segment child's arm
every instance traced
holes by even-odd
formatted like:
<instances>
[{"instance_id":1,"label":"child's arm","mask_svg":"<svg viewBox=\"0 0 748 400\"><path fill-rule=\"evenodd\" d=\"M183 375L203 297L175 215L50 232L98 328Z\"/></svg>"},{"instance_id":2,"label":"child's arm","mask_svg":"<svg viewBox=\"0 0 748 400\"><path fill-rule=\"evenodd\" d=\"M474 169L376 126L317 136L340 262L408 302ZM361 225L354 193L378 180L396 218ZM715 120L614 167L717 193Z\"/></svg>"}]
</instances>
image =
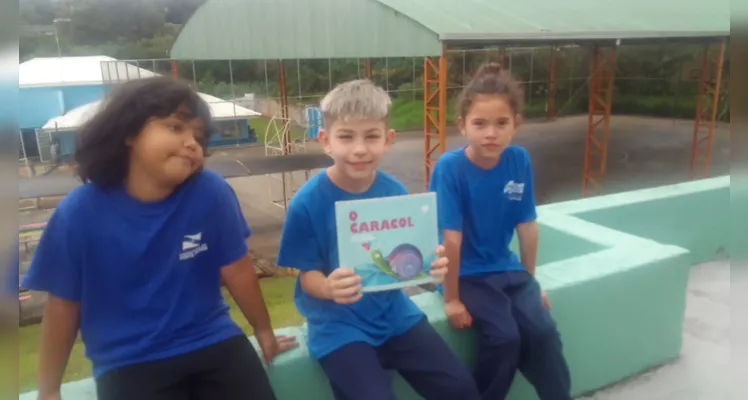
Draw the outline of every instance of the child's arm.
<instances>
[{"instance_id":1,"label":"child's arm","mask_svg":"<svg viewBox=\"0 0 748 400\"><path fill-rule=\"evenodd\" d=\"M258 278L251 261L248 255L244 255L237 261L227 266L221 268L221 276L229 292L244 316L253 328L256 334L268 334L273 331L269 315L264 300Z\"/></svg>"},{"instance_id":2,"label":"child's arm","mask_svg":"<svg viewBox=\"0 0 748 400\"><path fill-rule=\"evenodd\" d=\"M66 300L49 294L43 310L39 356L39 365L37 374L39 399L55 399L59 394L65 369L79 329L80 315L80 303Z\"/></svg>"},{"instance_id":3,"label":"child's arm","mask_svg":"<svg viewBox=\"0 0 748 400\"><path fill-rule=\"evenodd\" d=\"M536 260L539 237L539 230L537 222L533 220L517 225L516 230L518 236L520 248L520 261L530 274L534 276L536 268Z\"/></svg>"},{"instance_id":4,"label":"child's arm","mask_svg":"<svg viewBox=\"0 0 748 400\"><path fill-rule=\"evenodd\" d=\"M459 285L460 257L462 240L463 208L459 187L454 177L451 173L452 169L442 161L436 163L429 187L429 191L436 192L437 202L438 224L442 234L442 243L445 248L446 257L449 261L446 274L443 283L443 290L445 313L451 325L458 330L472 326L472 318L464 305L460 300Z\"/></svg>"},{"instance_id":5,"label":"child's arm","mask_svg":"<svg viewBox=\"0 0 748 400\"><path fill-rule=\"evenodd\" d=\"M218 241L219 248L216 257L215 263L220 269L221 279L249 323L254 328L255 332L272 332L270 320L255 271L248 254L247 238L251 237L251 231L245 220L236 194L227 182L222 182L221 189L217 194L217 205L213 220L219 230Z\"/></svg>"},{"instance_id":6,"label":"child's arm","mask_svg":"<svg viewBox=\"0 0 748 400\"><path fill-rule=\"evenodd\" d=\"M215 254L214 264L220 268L220 276L229 292L249 324L252 326L266 362L270 363L277 354L296 346L292 338L280 336L275 336L256 273L249 257L246 239L252 234L245 220L235 193L228 183L223 182L218 195L213 220L218 228L217 242L218 250Z\"/></svg>"},{"instance_id":7,"label":"child's arm","mask_svg":"<svg viewBox=\"0 0 748 400\"><path fill-rule=\"evenodd\" d=\"M56 209L43 232L31 263L23 278L22 286L30 290L48 293L42 316L42 330L39 347L39 362L37 373L38 397L42 399L54 399L58 398L63 377L71 351L79 331L83 259L81 255L85 248L84 234L75 228L82 226L67 222L78 219L70 205L72 196L68 196Z\"/></svg>"},{"instance_id":8,"label":"child's arm","mask_svg":"<svg viewBox=\"0 0 748 400\"><path fill-rule=\"evenodd\" d=\"M357 301L362 297L361 290L361 278L348 268L336 268L327 276L324 272L324 257L314 230L311 216L302 201L296 201L289 204L283 230L281 236L280 246L277 261L278 265L298 269L300 273L300 285L307 294L322 300L331 300L343 304L349 304Z\"/></svg>"},{"instance_id":9,"label":"child's arm","mask_svg":"<svg viewBox=\"0 0 748 400\"><path fill-rule=\"evenodd\" d=\"M331 296L327 282L327 278L321 271L314 270L310 271L304 271L300 272L300 279L301 287L309 294L319 299L330 300Z\"/></svg>"},{"instance_id":10,"label":"child's arm","mask_svg":"<svg viewBox=\"0 0 748 400\"><path fill-rule=\"evenodd\" d=\"M441 240L445 250L446 256L449 260L447 272L443 282L443 293L445 303L459 301L459 284L460 254L462 239L463 208L459 188L451 172L452 168L443 162L436 163L429 185L429 191L436 193L437 201L438 225L442 235Z\"/></svg>"},{"instance_id":11,"label":"child's arm","mask_svg":"<svg viewBox=\"0 0 748 400\"><path fill-rule=\"evenodd\" d=\"M536 268L536 261L539 238L539 229L536 221L537 216L534 192L534 179L529 154L523 149L524 161L524 172L523 176L524 186L515 224L520 247L520 261L530 274L534 276Z\"/></svg>"},{"instance_id":12,"label":"child's arm","mask_svg":"<svg viewBox=\"0 0 748 400\"><path fill-rule=\"evenodd\" d=\"M455 301L459 301L459 280L460 258L460 252L462 241L462 232L445 229L443 232L443 245L445 249L446 256L449 261L448 268L443 283L444 302L447 303Z\"/></svg>"}]
</instances>

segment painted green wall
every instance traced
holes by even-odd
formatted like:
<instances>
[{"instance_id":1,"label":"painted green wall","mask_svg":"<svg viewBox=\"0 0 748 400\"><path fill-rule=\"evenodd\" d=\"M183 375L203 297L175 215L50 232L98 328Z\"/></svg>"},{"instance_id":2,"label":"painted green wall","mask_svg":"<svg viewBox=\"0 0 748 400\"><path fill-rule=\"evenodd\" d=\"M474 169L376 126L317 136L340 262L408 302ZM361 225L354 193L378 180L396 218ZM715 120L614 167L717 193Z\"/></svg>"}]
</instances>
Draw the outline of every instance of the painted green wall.
<instances>
[{"instance_id":1,"label":"painted green wall","mask_svg":"<svg viewBox=\"0 0 748 400\"><path fill-rule=\"evenodd\" d=\"M694 182L690 185L676 185L667 187L673 194L664 198L652 190L642 191L643 197L637 201L624 202L608 207L570 213L583 220L665 244L676 245L690 250L690 259L693 264L712 260L718 252L730 255L730 227L732 223L730 208L730 193L729 178L722 177Z\"/></svg>"},{"instance_id":2,"label":"painted green wall","mask_svg":"<svg viewBox=\"0 0 748 400\"><path fill-rule=\"evenodd\" d=\"M540 265L563 260L602 250L604 246L590 241L584 238L567 233L557 228L549 226L540 221L539 224L539 235L542 246L538 247L537 264ZM518 240L515 236L510 244L510 249L518 254L519 248Z\"/></svg>"}]
</instances>

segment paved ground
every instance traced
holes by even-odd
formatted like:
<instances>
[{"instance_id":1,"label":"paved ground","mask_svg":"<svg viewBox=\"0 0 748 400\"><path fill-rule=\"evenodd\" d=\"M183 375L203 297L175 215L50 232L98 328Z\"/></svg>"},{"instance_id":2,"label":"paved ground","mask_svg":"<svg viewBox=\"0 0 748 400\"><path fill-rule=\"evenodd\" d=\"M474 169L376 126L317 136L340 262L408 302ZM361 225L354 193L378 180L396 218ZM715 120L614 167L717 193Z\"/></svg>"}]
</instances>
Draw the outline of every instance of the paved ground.
<instances>
[{"instance_id":1,"label":"paved ground","mask_svg":"<svg viewBox=\"0 0 748 400\"><path fill-rule=\"evenodd\" d=\"M689 160L692 126L691 122L635 117L615 116L612 121L609 149L608 175L604 193L610 193L681 182L689 179ZM537 203L542 204L578 198L581 193L586 117L567 117L551 123L530 123L524 126L517 135L515 143L525 147L531 155L535 174ZM275 253L284 213L282 209L270 203L270 197L280 199L282 186L277 178L262 176L258 177L234 178L229 180L241 198L242 205L248 220L256 234L253 239L257 250L272 257ZM401 180L411 192L424 191L423 143L422 134L402 134L391 152L385 156L381 168ZM729 173L729 130L722 126L717 132L712 159L711 175L716 176ZM448 136L447 149L454 149L463 145L463 138L457 134ZM216 151L213 157L233 157L234 150ZM293 175L297 187L303 180L303 173ZM308 151L320 151L317 145L311 144ZM260 153L261 149L251 150Z\"/></svg>"},{"instance_id":2,"label":"paved ground","mask_svg":"<svg viewBox=\"0 0 748 400\"><path fill-rule=\"evenodd\" d=\"M587 400L721 400L746 397L730 397L731 359L730 326L730 261L716 261L694 267L690 277L683 337L683 346L681 357L676 361L580 399Z\"/></svg>"}]
</instances>

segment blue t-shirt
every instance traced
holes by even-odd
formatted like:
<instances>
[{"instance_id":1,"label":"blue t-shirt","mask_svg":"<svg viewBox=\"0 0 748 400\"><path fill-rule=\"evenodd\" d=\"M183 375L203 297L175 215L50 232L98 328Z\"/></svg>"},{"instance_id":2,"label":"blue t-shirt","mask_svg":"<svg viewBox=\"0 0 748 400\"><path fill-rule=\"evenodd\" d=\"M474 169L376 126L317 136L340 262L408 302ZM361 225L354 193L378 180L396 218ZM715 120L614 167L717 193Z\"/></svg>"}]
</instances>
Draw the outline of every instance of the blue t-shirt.
<instances>
[{"instance_id":1,"label":"blue t-shirt","mask_svg":"<svg viewBox=\"0 0 748 400\"><path fill-rule=\"evenodd\" d=\"M303 272L317 270L327 275L339 266L335 218L335 202L339 201L403 195L408 193L401 183L386 173L378 171L374 182L366 192L357 194L346 192L334 184L323 170L308 181L295 195L289 205L281 239L278 261L279 265L298 269ZM302 288L298 278L294 294L296 307L307 320L309 353L315 359L319 359L348 343L363 342L376 346L408 330L426 316L402 290L397 290L364 294L361 300L351 305L342 305L330 300L322 300L309 295Z\"/></svg>"},{"instance_id":2,"label":"blue t-shirt","mask_svg":"<svg viewBox=\"0 0 748 400\"><path fill-rule=\"evenodd\" d=\"M214 172L202 171L192 177L167 198L158 202L144 203L129 196L123 187L105 190L92 184L85 184L72 191L57 207L43 233L23 283L29 289L47 292L65 300L80 302L81 310L80 329L87 356L92 362L95 377L117 367L179 355L208 346L243 333L230 317L220 289L220 269L247 255L246 239L250 233L235 195L226 181Z\"/></svg>"},{"instance_id":3,"label":"blue t-shirt","mask_svg":"<svg viewBox=\"0 0 748 400\"><path fill-rule=\"evenodd\" d=\"M523 147L509 146L502 154L497 165L490 170L482 169L469 160L465 152L465 147L443 154L436 164L431 178L429 190L437 193L438 215L440 230L460 231L463 235L460 256L460 276L471 276L502 271L520 270L524 268L516 255L509 248L516 225L536 219L536 213L533 186L533 177L529 155Z\"/></svg>"}]
</instances>

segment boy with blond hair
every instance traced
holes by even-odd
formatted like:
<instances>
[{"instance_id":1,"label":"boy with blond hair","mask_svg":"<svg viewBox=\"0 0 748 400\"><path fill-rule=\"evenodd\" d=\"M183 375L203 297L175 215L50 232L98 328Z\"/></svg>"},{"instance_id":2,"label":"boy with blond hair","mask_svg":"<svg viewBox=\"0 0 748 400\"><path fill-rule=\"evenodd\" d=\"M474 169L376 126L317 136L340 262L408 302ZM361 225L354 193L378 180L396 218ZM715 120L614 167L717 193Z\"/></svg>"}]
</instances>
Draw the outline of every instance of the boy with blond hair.
<instances>
[{"instance_id":1,"label":"boy with blond hair","mask_svg":"<svg viewBox=\"0 0 748 400\"><path fill-rule=\"evenodd\" d=\"M470 373L431 326L422 311L400 290L361 294L361 277L351 269L339 265L335 217L335 202L340 201L406 195L407 189L393 177L377 169L380 160L394 142L394 132L387 125L391 101L387 93L367 80L354 80L337 86L320 102L325 125L319 134L319 142L335 163L310 179L296 194L289 205L280 245L278 264L300 270L295 290L295 302L298 309L307 319L309 354L317 360L328 377L336 400L396 400L387 370L396 370L426 400L450 399L472 400L480 398ZM436 249L438 258L432 265L431 275L442 278L445 274L448 261L443 255L443 246Z\"/></svg>"}]
</instances>

